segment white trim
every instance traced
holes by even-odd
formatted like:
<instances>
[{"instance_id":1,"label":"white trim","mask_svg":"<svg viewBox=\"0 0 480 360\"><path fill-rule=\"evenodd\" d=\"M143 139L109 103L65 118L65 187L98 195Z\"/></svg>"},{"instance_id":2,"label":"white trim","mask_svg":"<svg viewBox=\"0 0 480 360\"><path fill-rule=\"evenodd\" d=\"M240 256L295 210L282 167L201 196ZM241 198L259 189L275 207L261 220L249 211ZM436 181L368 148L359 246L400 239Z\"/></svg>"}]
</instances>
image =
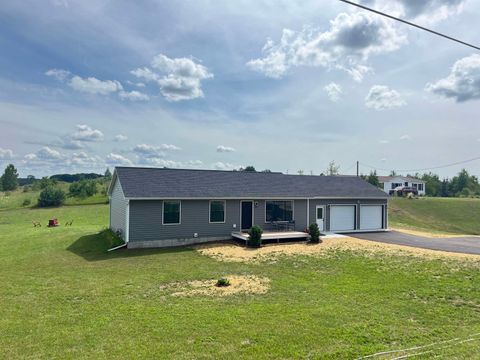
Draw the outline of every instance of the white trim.
<instances>
[{"instance_id":1,"label":"white trim","mask_svg":"<svg viewBox=\"0 0 480 360\"><path fill-rule=\"evenodd\" d=\"M130 200L127 200L126 213L125 236L125 243L128 243L129 241L129 228L130 210Z\"/></svg>"},{"instance_id":2,"label":"white trim","mask_svg":"<svg viewBox=\"0 0 480 360\"><path fill-rule=\"evenodd\" d=\"M182 211L181 212L182 206L182 202L181 200L175 200L176 203L178 201L179 205L179 222L177 223L164 223L164 207L165 201L162 201L162 225L166 226L173 225L181 225ZM175 201L166 200L169 202L173 202Z\"/></svg>"},{"instance_id":3,"label":"white trim","mask_svg":"<svg viewBox=\"0 0 480 360\"><path fill-rule=\"evenodd\" d=\"M254 202L253 200L240 200L240 219L239 228L240 232L245 229L242 229L242 203L245 202L251 202L252 204L252 228L255 224L254 223L254 213L255 209Z\"/></svg>"},{"instance_id":4,"label":"white trim","mask_svg":"<svg viewBox=\"0 0 480 360\"><path fill-rule=\"evenodd\" d=\"M253 200L263 200L267 197L263 196L264 197L129 197L125 199L134 200L244 200L248 201ZM388 201L389 197L390 196L386 195L381 197L268 197L269 200L303 200L307 199L316 200L323 200L321 199L329 200L333 199L334 200L348 199L353 200L381 200Z\"/></svg>"},{"instance_id":5,"label":"white trim","mask_svg":"<svg viewBox=\"0 0 480 360\"><path fill-rule=\"evenodd\" d=\"M284 202L288 201L292 203L292 221L295 221L295 209L294 200L289 199L277 200L271 199L267 199L265 200L264 201L264 222L265 224L269 224L272 222L267 221L266 216L266 205L267 201L284 201ZM287 220L282 220L285 221L289 221Z\"/></svg>"},{"instance_id":6,"label":"white trim","mask_svg":"<svg viewBox=\"0 0 480 360\"><path fill-rule=\"evenodd\" d=\"M222 224L226 223L226 200L209 200L209 207L208 216L209 224ZM222 221L216 221L212 222L211 219L211 205L212 201L219 202L223 202L224 206L224 212L223 210L224 220Z\"/></svg>"},{"instance_id":7,"label":"white trim","mask_svg":"<svg viewBox=\"0 0 480 360\"><path fill-rule=\"evenodd\" d=\"M109 229L112 229L112 210L111 199L111 195L108 196L109 200Z\"/></svg>"}]
</instances>

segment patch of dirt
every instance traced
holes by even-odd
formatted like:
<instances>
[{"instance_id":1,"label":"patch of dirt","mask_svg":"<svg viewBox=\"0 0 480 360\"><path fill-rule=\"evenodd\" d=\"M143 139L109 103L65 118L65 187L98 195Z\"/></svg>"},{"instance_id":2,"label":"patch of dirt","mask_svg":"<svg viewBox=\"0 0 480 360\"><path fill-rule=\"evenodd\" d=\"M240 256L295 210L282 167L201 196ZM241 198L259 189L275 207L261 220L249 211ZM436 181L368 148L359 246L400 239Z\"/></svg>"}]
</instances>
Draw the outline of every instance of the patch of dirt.
<instances>
[{"instance_id":1,"label":"patch of dirt","mask_svg":"<svg viewBox=\"0 0 480 360\"><path fill-rule=\"evenodd\" d=\"M341 237L337 238L325 238L321 244L296 243L282 244L270 244L257 249L247 248L239 245L231 244L208 244L195 247L197 251L203 255L211 257L219 261L234 262L253 262L274 261L282 256L302 255L321 256L329 256L334 250L347 251L357 251L370 254L405 255L434 258L468 259L477 261L480 260L480 255L454 253L424 249L392 244L381 243L349 237Z\"/></svg>"},{"instance_id":2,"label":"patch of dirt","mask_svg":"<svg viewBox=\"0 0 480 360\"><path fill-rule=\"evenodd\" d=\"M447 233L434 233L426 231L415 230L402 228L391 228L391 230L402 232L408 234L425 237L432 238L448 238L469 237L480 237L480 236L474 235L449 234Z\"/></svg>"},{"instance_id":3,"label":"patch of dirt","mask_svg":"<svg viewBox=\"0 0 480 360\"><path fill-rule=\"evenodd\" d=\"M264 277L258 277L254 275L229 275L231 276L224 276L230 281L230 285L225 287L217 287L216 284L218 279L204 280L197 280L185 282L176 282L161 286L159 290L169 292L171 296L178 296L182 297L195 296L205 296L222 297L240 294L263 294L267 292L269 288L270 280Z\"/></svg>"}]
</instances>

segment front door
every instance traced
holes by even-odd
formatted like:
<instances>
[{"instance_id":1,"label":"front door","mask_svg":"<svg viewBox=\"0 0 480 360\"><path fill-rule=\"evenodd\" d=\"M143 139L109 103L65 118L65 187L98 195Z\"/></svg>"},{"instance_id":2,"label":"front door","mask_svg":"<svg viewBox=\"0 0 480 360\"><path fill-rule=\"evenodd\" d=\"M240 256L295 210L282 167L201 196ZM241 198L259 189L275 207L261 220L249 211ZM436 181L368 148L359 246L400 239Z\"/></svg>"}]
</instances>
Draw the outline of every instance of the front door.
<instances>
[{"instance_id":1,"label":"front door","mask_svg":"<svg viewBox=\"0 0 480 360\"><path fill-rule=\"evenodd\" d=\"M318 226L320 231L324 231L324 224L325 210L324 206L316 206L316 222Z\"/></svg>"},{"instance_id":2,"label":"front door","mask_svg":"<svg viewBox=\"0 0 480 360\"><path fill-rule=\"evenodd\" d=\"M242 201L241 204L241 230L248 230L252 227L253 223L253 202L251 201Z\"/></svg>"}]
</instances>

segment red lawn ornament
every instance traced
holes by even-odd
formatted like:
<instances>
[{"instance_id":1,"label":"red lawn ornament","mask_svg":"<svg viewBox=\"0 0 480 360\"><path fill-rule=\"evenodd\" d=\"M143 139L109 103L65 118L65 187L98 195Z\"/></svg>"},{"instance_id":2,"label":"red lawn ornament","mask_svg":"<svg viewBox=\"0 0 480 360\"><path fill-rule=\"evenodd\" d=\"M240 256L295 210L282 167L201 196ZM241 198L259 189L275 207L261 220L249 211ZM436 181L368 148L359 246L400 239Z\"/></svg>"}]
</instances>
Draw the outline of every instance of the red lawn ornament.
<instances>
[{"instance_id":1,"label":"red lawn ornament","mask_svg":"<svg viewBox=\"0 0 480 360\"><path fill-rule=\"evenodd\" d=\"M55 227L59 225L58 222L59 221L55 218L51 219L50 219L48 223L48 227Z\"/></svg>"}]
</instances>

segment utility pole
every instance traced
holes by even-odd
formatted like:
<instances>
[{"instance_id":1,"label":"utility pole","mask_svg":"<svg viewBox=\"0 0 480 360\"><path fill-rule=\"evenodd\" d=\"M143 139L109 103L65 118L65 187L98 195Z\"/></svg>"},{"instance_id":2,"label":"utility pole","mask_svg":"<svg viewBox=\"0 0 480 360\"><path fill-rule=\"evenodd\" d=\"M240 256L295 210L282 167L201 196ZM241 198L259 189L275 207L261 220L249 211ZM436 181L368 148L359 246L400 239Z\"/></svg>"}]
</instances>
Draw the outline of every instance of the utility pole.
<instances>
[{"instance_id":1,"label":"utility pole","mask_svg":"<svg viewBox=\"0 0 480 360\"><path fill-rule=\"evenodd\" d=\"M359 161L357 161L356 164L356 175L358 178L359 174Z\"/></svg>"}]
</instances>

